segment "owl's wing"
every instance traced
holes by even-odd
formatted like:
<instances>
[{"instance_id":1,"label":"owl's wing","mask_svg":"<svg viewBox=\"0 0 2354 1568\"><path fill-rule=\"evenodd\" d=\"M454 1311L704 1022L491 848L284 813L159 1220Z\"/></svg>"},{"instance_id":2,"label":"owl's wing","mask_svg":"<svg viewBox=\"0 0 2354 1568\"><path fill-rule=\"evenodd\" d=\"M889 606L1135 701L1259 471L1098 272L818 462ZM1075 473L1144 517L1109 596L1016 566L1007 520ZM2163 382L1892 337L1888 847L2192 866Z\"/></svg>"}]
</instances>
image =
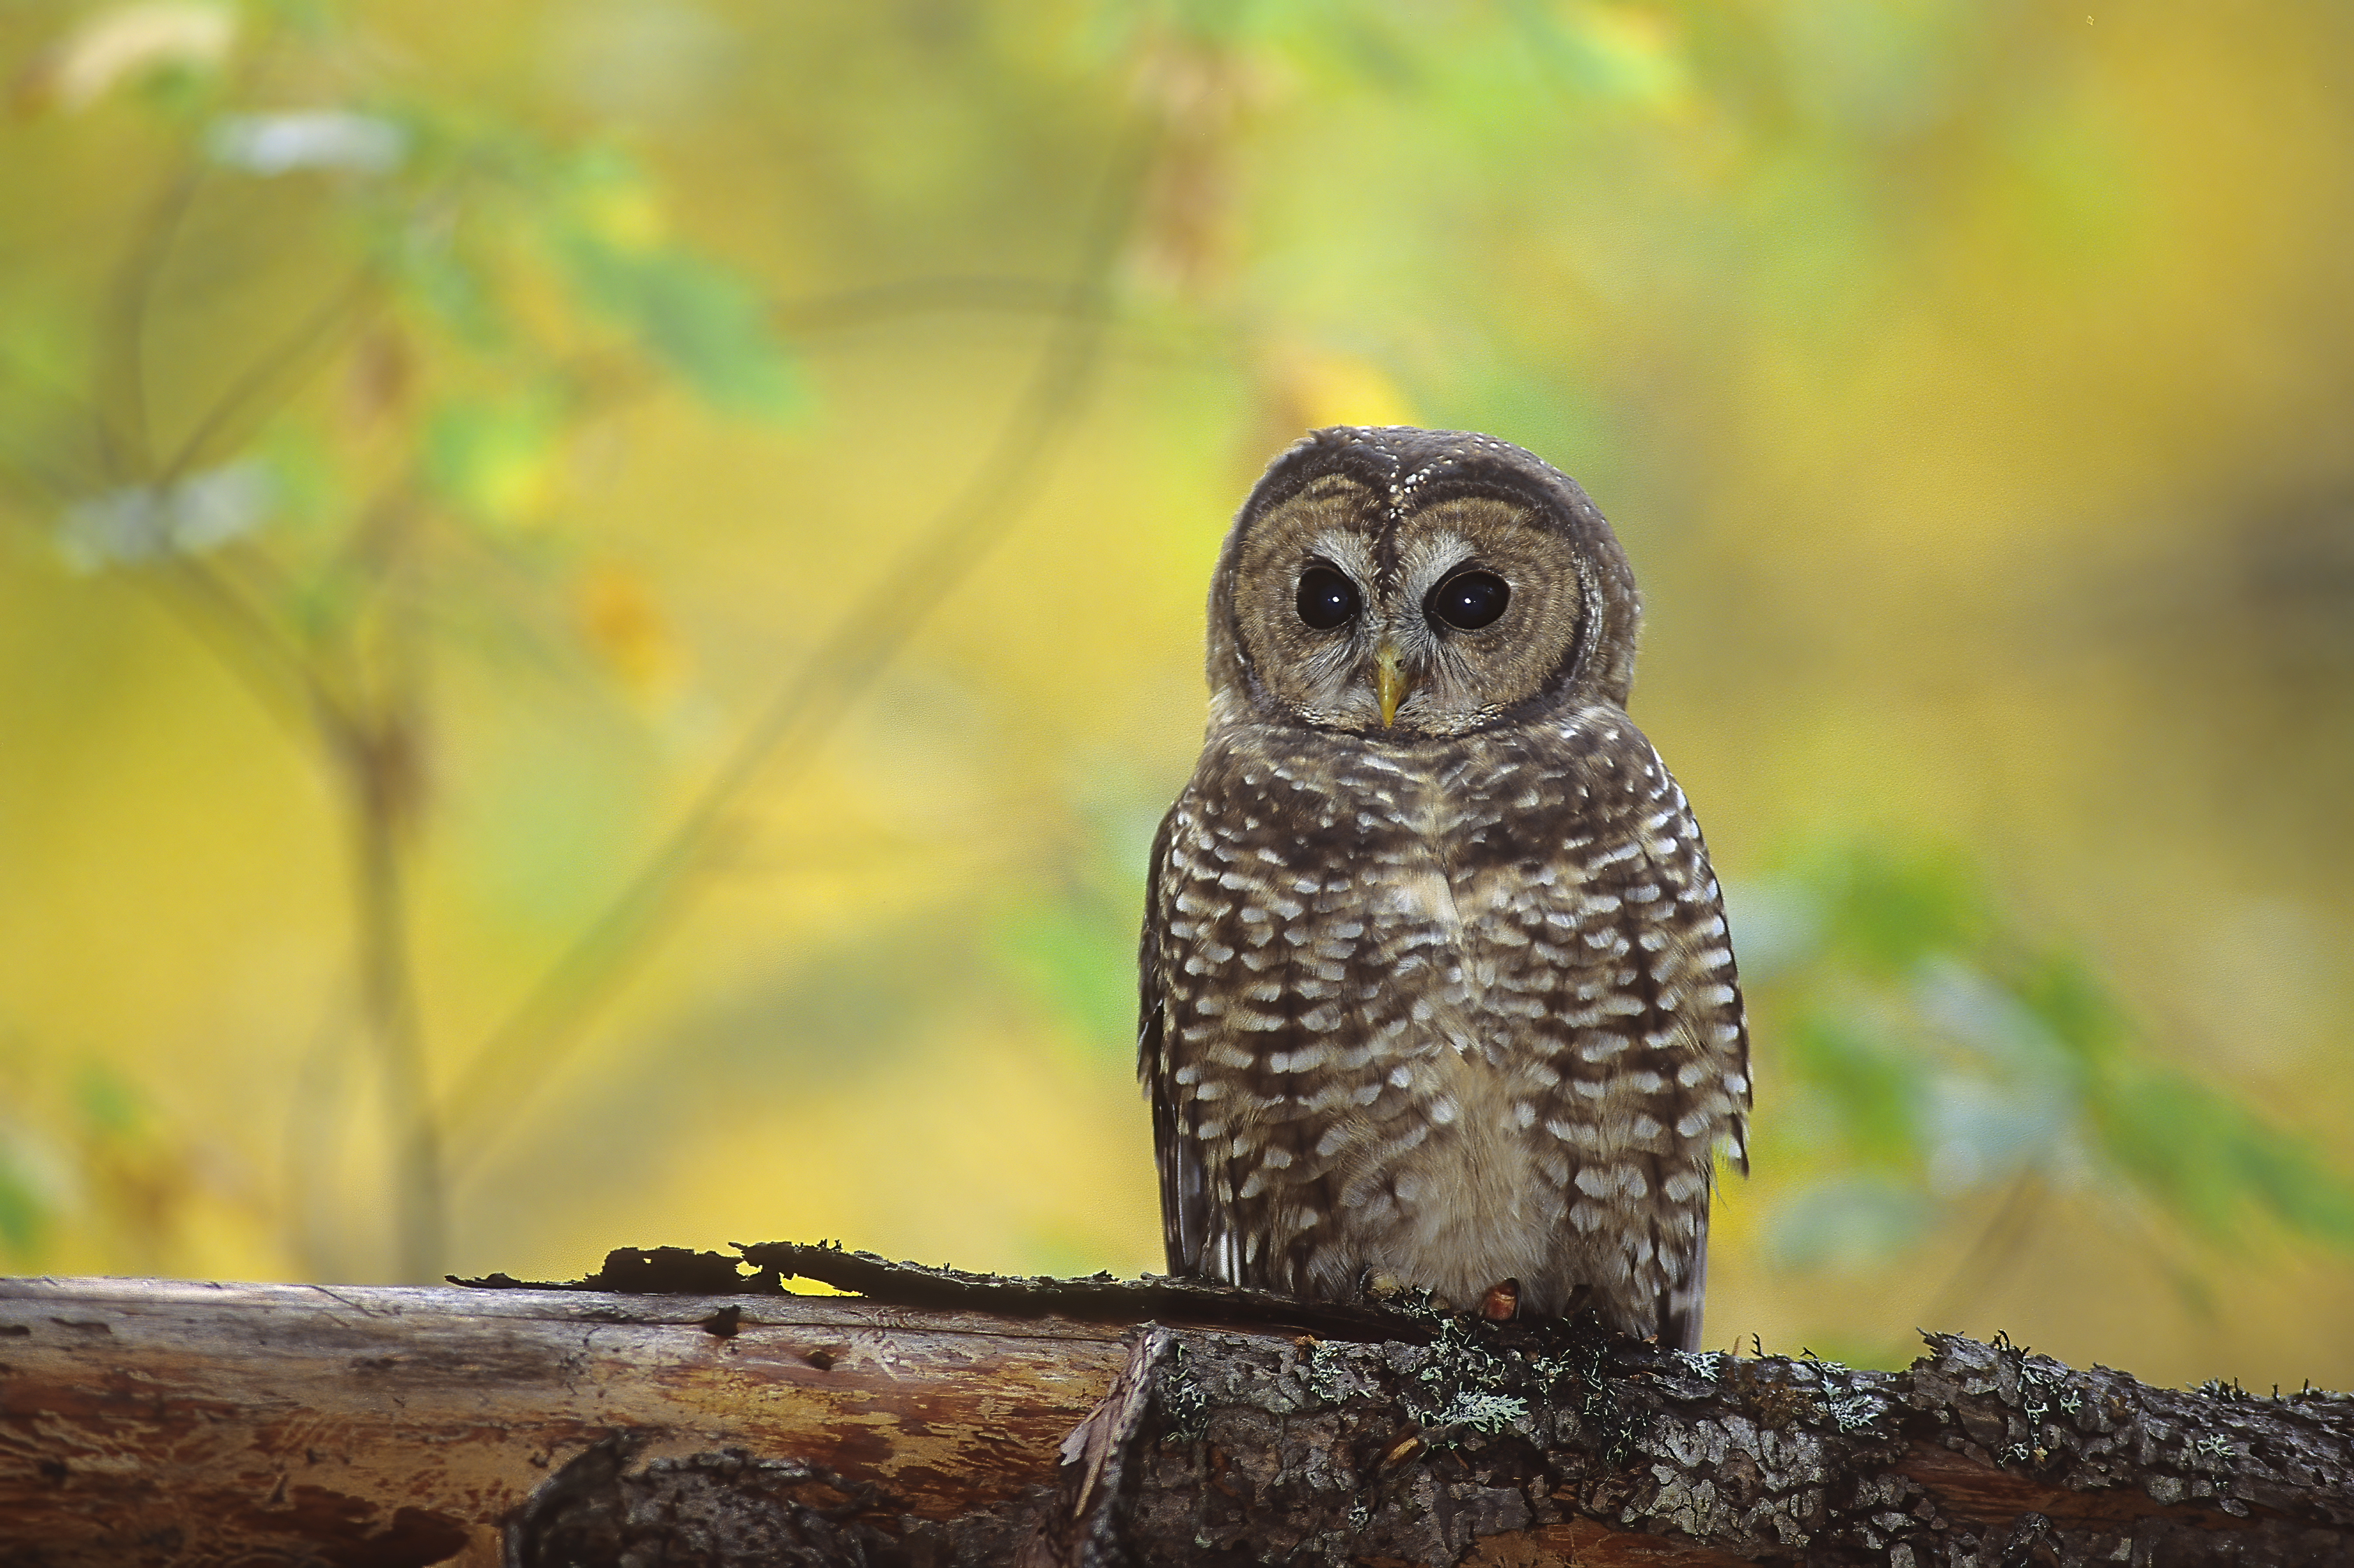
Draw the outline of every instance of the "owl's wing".
<instances>
[{"instance_id":1,"label":"owl's wing","mask_svg":"<svg viewBox=\"0 0 2354 1568\"><path fill-rule=\"evenodd\" d=\"M1139 1074L1150 1100L1167 1265L1171 1275L1188 1276L1200 1272L1208 1213L1207 1182L1197 1143L1181 1126L1167 1058L1165 1033L1166 1004L1161 967L1168 912L1162 885L1170 841L1180 807L1172 807L1155 836L1149 861L1145 910L1140 946Z\"/></svg>"},{"instance_id":2,"label":"owl's wing","mask_svg":"<svg viewBox=\"0 0 2354 1568\"><path fill-rule=\"evenodd\" d=\"M1684 795L1638 732L1617 720L1595 737L1575 810L1541 820L1561 850L1535 905L1546 924L1535 942L1544 1015L1527 1038L1562 1079L1547 1128L1564 1139L1570 1158L1570 1222L1579 1232L1622 1237L1633 1287L1664 1345L1697 1349L1715 1153L1721 1148L1745 1172L1749 1056L1745 1017L1719 885Z\"/></svg>"},{"instance_id":3,"label":"owl's wing","mask_svg":"<svg viewBox=\"0 0 2354 1568\"><path fill-rule=\"evenodd\" d=\"M1695 1352L1700 1347L1715 1152L1722 1148L1746 1175L1749 1042L1744 1004L1719 886L1698 827L1681 791L1657 759L1659 811L1647 821L1632 862L1647 881L1628 893L1659 887L1659 898L1622 903L1628 934L1642 959L1646 1011L1638 1038L1674 1037L1669 1123L1673 1135L1697 1141L1699 1188L1691 1199L1685 1268L1660 1292L1659 1340L1662 1345ZM1657 1239L1664 1251L1676 1240L1664 1228ZM1668 1171L1655 1171L1654 1181L1674 1179Z\"/></svg>"}]
</instances>

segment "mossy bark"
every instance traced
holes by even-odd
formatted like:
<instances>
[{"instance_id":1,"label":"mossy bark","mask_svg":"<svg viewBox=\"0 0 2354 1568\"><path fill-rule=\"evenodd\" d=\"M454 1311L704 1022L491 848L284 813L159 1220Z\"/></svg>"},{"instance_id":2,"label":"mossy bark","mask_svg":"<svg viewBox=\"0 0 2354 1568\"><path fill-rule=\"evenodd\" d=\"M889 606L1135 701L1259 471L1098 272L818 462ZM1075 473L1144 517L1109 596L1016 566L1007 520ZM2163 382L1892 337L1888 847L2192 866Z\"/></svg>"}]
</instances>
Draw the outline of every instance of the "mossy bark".
<instances>
[{"instance_id":1,"label":"mossy bark","mask_svg":"<svg viewBox=\"0 0 2354 1568\"><path fill-rule=\"evenodd\" d=\"M915 1269L822 1248L745 1248L765 1273L745 1280L732 1259L633 1253L588 1284L698 1293L228 1287L131 1280L0 1280L0 1563L696 1564L1622 1563L2354 1563L2354 1401L2338 1394L2159 1391L2105 1369L2080 1372L2012 1347L1938 1336L1911 1370L1879 1373L1807 1360L1677 1354L1575 1325L1496 1324L1367 1307L1324 1312L1257 1296L1162 1282L1011 1280ZM862 1298L785 1295L789 1274L857 1284Z\"/></svg>"}]
</instances>

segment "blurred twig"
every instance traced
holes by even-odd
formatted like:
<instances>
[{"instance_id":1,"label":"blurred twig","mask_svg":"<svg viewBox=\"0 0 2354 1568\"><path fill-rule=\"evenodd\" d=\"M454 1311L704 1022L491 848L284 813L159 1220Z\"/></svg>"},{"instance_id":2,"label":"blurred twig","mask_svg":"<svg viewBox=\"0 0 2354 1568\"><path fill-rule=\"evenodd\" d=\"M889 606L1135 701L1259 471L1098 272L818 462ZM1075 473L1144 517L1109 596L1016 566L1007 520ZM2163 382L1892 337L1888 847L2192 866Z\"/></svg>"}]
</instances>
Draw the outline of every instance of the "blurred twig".
<instances>
[{"instance_id":1,"label":"blurred twig","mask_svg":"<svg viewBox=\"0 0 2354 1568\"><path fill-rule=\"evenodd\" d=\"M148 416L145 379L145 327L156 284L200 181L200 171L191 163L167 175L149 203L114 277L105 320L95 405L100 413L96 436L118 482L145 482L154 474L154 452Z\"/></svg>"},{"instance_id":2,"label":"blurred twig","mask_svg":"<svg viewBox=\"0 0 2354 1568\"><path fill-rule=\"evenodd\" d=\"M244 593L231 576L202 557L172 556L134 579L214 652L232 676L241 682L263 710L307 745L320 723L338 720L347 711L341 694ZM0 453L0 482L15 493L7 497L29 530L37 529L38 520L77 488L60 471L37 471L33 464L41 454ZM101 418L94 407L57 389L42 387L41 391L98 429ZM19 370L0 361L0 372Z\"/></svg>"},{"instance_id":3,"label":"blurred twig","mask_svg":"<svg viewBox=\"0 0 2354 1568\"><path fill-rule=\"evenodd\" d=\"M1140 129L1114 157L1077 270L1054 313L1054 329L1031 382L976 475L847 614L834 632L787 679L670 836L469 1064L443 1105L453 1181L480 1159L522 1103L575 1049L587 1022L684 912L736 803L758 776L786 779L811 761L822 740L961 578L1008 532L1042 467L1068 432L1093 375L1105 330L1107 282L1128 234L1156 142L1150 129ZM890 291L859 291L838 298L837 311L876 311Z\"/></svg>"},{"instance_id":4,"label":"blurred twig","mask_svg":"<svg viewBox=\"0 0 2354 1568\"><path fill-rule=\"evenodd\" d=\"M111 483L163 491L183 477L215 435L306 355L365 298L366 272L280 341L264 349L181 443L169 461L159 465L147 408L145 329L160 277L201 183L202 169L188 162L166 175L152 198L113 276L104 317L101 351L87 416ZM325 671L213 565L197 556L175 553L161 572L142 575L281 721L339 745L352 732L354 710Z\"/></svg>"},{"instance_id":5,"label":"blurred twig","mask_svg":"<svg viewBox=\"0 0 2354 1568\"><path fill-rule=\"evenodd\" d=\"M779 330L795 336L854 328L923 313L998 311L1009 313L1097 317L1109 325L1112 302L1102 288L1044 279L983 275L943 275L908 279L850 289L779 304L771 314Z\"/></svg>"},{"instance_id":6,"label":"blurred twig","mask_svg":"<svg viewBox=\"0 0 2354 1568\"><path fill-rule=\"evenodd\" d=\"M209 647L269 711L307 744L323 736L339 744L357 723L352 698L322 662L272 623L270 616L211 561L176 555L138 577Z\"/></svg>"},{"instance_id":7,"label":"blurred twig","mask_svg":"<svg viewBox=\"0 0 2354 1568\"><path fill-rule=\"evenodd\" d=\"M931 278L860 289L779 307L778 316L803 333L849 328L928 310L995 310L1048 314L1056 325L1028 389L974 479L770 704L666 844L477 1058L447 1102L474 1145L484 1141L486 1113L508 1106L561 1059L569 1039L678 914L735 801L780 748L790 760L809 754L938 602L1007 530L1081 402L1111 315L1106 281L1128 227L1150 145L1140 137L1113 169L1081 271L1067 284L1009 278ZM136 576L306 747L321 754L343 789L350 842L360 1023L385 1079L401 1277L432 1277L446 1232L445 1137L428 1076L408 931L406 856L420 789L412 683L396 657L372 683L356 649L297 639L265 601L270 583L246 584L227 561L175 553ZM336 339L363 318L378 281L366 267L254 356L170 452L159 459L146 409L143 338L154 290L198 181L193 169L168 181L141 227L113 286L96 400L83 408L113 482L164 490L187 476L236 426L266 417ZM374 561L366 597L380 599L397 565ZM627 377L602 400L623 400L644 387ZM289 1169L294 1183L316 1173Z\"/></svg>"},{"instance_id":8,"label":"blurred twig","mask_svg":"<svg viewBox=\"0 0 2354 1568\"><path fill-rule=\"evenodd\" d=\"M384 1077L399 1274L429 1280L438 1271L447 1224L438 1128L421 1037L409 941L405 858L421 793L415 652L394 581L403 567L402 529L393 528L376 556L368 591L387 610L380 678L371 682L359 649L306 645L212 562L182 551L170 554L160 570L142 575L274 712L308 720L297 725L342 785L352 841L353 945L363 1024ZM186 476L225 430L283 397L289 380L359 317L376 290L375 270L366 266L247 363L165 460L159 462L145 394L145 324L164 264L198 184L193 164L166 180L115 277L96 397L99 444L122 482L163 494Z\"/></svg>"},{"instance_id":9,"label":"blurred twig","mask_svg":"<svg viewBox=\"0 0 2354 1568\"><path fill-rule=\"evenodd\" d=\"M244 372L207 411L162 467L154 482L160 488L174 484L195 468L217 438L237 419L252 412L268 393L302 367L304 360L332 345L340 330L354 325L376 288L376 270L371 266L360 268L345 284L321 302L272 346L255 357Z\"/></svg>"},{"instance_id":10,"label":"blurred twig","mask_svg":"<svg viewBox=\"0 0 2354 1568\"><path fill-rule=\"evenodd\" d=\"M376 507L371 591L384 613L378 677L353 730L334 748L347 792L354 836L355 950L359 970L362 1016L384 1075L385 1109L395 1191L397 1255L400 1277L429 1282L439 1275L448 1225L441 1139L427 1065L408 927L408 849L421 810L423 791L421 683L413 620L403 599L400 577L408 567L407 496L397 493Z\"/></svg>"},{"instance_id":11,"label":"blurred twig","mask_svg":"<svg viewBox=\"0 0 2354 1568\"><path fill-rule=\"evenodd\" d=\"M2009 1186L1992 1216L1925 1308L1919 1321L1936 1332L1957 1329L1964 1308L2015 1260L2040 1214L2051 1190L2041 1171L2031 1166L2020 1171ZM1912 1340L1908 1337L1895 1351L1908 1354Z\"/></svg>"}]
</instances>

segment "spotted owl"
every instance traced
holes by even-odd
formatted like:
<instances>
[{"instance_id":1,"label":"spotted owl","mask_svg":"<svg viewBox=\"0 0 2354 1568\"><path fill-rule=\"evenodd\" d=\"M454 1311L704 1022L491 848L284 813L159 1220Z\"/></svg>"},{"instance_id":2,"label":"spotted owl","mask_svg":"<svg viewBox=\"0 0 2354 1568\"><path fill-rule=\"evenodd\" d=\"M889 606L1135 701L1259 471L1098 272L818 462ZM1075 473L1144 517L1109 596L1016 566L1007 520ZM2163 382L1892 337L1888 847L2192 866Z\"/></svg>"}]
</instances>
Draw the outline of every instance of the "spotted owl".
<instances>
[{"instance_id":1,"label":"spotted owl","mask_svg":"<svg viewBox=\"0 0 2354 1568\"><path fill-rule=\"evenodd\" d=\"M1207 611L1210 715L1202 758L1153 842L1140 955L1140 1072L1151 1105L1170 1271L1325 1300L1403 1285L1463 1308L1516 1298L1525 1314L1595 1312L1612 1328L1687 1349L1698 1345L1713 1159L1721 1147L1745 1171L1748 1035L1720 891L1685 796L1627 713L1639 615L1637 586L1612 530L1576 483L1522 449L1466 432L1342 428L1314 431L1277 459L1243 504L1216 565Z\"/></svg>"}]
</instances>

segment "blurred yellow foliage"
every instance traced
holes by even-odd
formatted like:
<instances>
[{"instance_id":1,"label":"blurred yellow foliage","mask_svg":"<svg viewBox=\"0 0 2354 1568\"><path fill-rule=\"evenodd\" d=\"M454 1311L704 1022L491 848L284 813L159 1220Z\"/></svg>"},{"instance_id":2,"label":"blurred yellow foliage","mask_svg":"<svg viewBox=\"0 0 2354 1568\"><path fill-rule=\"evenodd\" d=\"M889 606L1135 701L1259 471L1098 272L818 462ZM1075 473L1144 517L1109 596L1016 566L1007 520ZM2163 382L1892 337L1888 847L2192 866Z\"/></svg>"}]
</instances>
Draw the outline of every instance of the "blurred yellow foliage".
<instances>
[{"instance_id":1,"label":"blurred yellow foliage","mask_svg":"<svg viewBox=\"0 0 2354 1568\"><path fill-rule=\"evenodd\" d=\"M218 67L230 53L237 31L237 15L226 5L186 0L154 0L150 3L100 7L18 75L20 102L36 103L51 100L67 111L83 110L122 82L164 69L209 69Z\"/></svg>"},{"instance_id":2,"label":"blurred yellow foliage","mask_svg":"<svg viewBox=\"0 0 2354 1568\"><path fill-rule=\"evenodd\" d=\"M612 1245L815 1238L1008 1271L1160 1266L1148 1125L1132 1083L1131 964L1146 845L1200 744L1202 599L1225 521L1267 457L1312 424L1405 421L1492 430L1575 475L1620 530L1646 588L1647 638L1635 705L1707 826L1759 1013L1758 1170L1719 1201L1709 1334L1887 1357L1920 1317L2155 1376L2354 1383L2354 1270L2329 1246L2354 1116L2354 772L2353 106L2338 79L2354 31L2343 8L2148 3L2112 16L1944 0L1743 4L760 5L746 0L17 6L0 14L0 57L23 112L0 132L0 1261L12 1267L333 1278L582 1271Z\"/></svg>"},{"instance_id":3,"label":"blurred yellow foliage","mask_svg":"<svg viewBox=\"0 0 2354 1568\"><path fill-rule=\"evenodd\" d=\"M656 698L673 691L684 673L684 655L643 576L611 563L599 563L582 572L576 588L577 611L586 642L604 658L621 683L641 697Z\"/></svg>"},{"instance_id":4,"label":"blurred yellow foliage","mask_svg":"<svg viewBox=\"0 0 2354 1568\"><path fill-rule=\"evenodd\" d=\"M1420 422L1396 384L1379 366L1364 357L1300 347L1279 356L1265 370L1262 395L1268 404L1267 424L1278 435L1335 425L1413 425Z\"/></svg>"}]
</instances>

